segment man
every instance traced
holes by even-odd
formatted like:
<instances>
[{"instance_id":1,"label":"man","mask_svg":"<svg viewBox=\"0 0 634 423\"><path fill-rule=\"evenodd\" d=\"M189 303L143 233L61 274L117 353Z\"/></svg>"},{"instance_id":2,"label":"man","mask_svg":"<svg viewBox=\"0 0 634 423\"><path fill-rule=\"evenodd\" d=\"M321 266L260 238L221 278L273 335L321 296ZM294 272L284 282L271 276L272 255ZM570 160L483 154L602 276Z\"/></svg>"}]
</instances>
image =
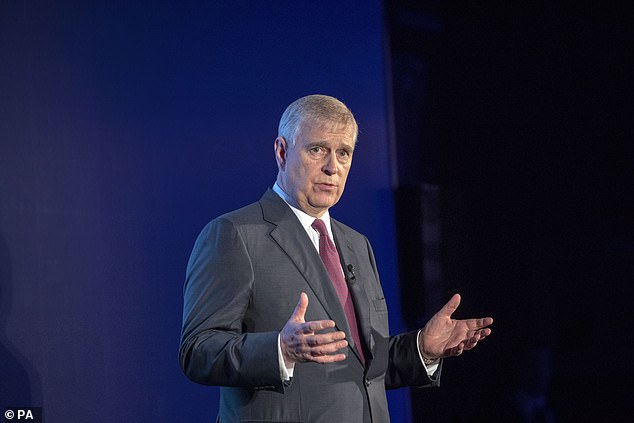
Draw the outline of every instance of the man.
<instances>
[{"instance_id":1,"label":"man","mask_svg":"<svg viewBox=\"0 0 634 423\"><path fill-rule=\"evenodd\" d=\"M188 265L184 294L184 313L179 362L187 376L198 383L222 386L218 422L254 421L263 422L389 422L385 388L438 385L442 358L459 355L490 334L491 318L454 320L450 316L459 305L460 297L456 295L419 331L389 337L387 310L371 246L364 236L330 217L328 211L341 198L352 161L358 128L352 113L337 99L321 95L311 95L295 101L283 113L274 147L278 170L276 184L257 202L215 219L206 226L198 237Z\"/></svg>"}]
</instances>

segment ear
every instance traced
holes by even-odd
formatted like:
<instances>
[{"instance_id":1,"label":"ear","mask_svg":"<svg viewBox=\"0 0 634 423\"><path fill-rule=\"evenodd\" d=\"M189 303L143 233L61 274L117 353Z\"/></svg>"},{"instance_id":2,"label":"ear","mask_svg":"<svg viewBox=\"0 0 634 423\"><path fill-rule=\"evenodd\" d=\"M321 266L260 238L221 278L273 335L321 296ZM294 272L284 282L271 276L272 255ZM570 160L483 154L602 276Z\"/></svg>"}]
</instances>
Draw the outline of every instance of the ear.
<instances>
[{"instance_id":1,"label":"ear","mask_svg":"<svg viewBox=\"0 0 634 423\"><path fill-rule=\"evenodd\" d=\"M274 144L275 156L278 165L278 169L282 171L284 170L287 158L288 148L289 147L287 141L282 137L276 137Z\"/></svg>"}]
</instances>

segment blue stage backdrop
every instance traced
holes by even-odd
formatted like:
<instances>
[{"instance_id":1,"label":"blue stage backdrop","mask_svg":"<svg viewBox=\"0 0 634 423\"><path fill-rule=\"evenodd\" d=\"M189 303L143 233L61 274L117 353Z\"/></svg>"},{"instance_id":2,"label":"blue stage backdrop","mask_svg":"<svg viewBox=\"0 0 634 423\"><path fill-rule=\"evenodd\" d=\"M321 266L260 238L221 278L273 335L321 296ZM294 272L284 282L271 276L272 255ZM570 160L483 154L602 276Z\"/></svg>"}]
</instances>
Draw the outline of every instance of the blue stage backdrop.
<instances>
[{"instance_id":1,"label":"blue stage backdrop","mask_svg":"<svg viewBox=\"0 0 634 423\"><path fill-rule=\"evenodd\" d=\"M288 102L308 93L327 93L343 99L357 115L361 133L347 192L331 213L369 236L374 246L391 312L392 332L401 331L388 155L388 131L382 3L376 1L77 2L12 0L0 4L0 372L0 406L42 406L47 422L210 422L215 418L218 388L195 385L182 375L177 360L182 304L182 287L186 263L197 232L213 217L256 200L274 182L276 168L272 150L278 119ZM407 390L389 393L393 421L409 420Z\"/></svg>"}]
</instances>

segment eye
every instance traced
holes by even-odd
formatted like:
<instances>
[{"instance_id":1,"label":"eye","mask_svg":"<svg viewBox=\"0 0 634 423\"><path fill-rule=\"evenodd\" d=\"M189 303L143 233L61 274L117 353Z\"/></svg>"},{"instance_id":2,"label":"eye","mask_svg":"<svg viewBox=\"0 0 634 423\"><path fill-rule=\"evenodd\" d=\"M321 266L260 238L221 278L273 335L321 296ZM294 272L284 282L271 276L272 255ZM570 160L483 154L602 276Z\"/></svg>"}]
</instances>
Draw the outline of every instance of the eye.
<instances>
[{"instance_id":1,"label":"eye","mask_svg":"<svg viewBox=\"0 0 634 423\"><path fill-rule=\"evenodd\" d=\"M317 146L310 146L307 151L312 156L316 158L319 158L324 157L327 151L323 146L315 145Z\"/></svg>"},{"instance_id":2,"label":"eye","mask_svg":"<svg viewBox=\"0 0 634 423\"><path fill-rule=\"evenodd\" d=\"M342 149L337 151L337 155L340 161L347 161L350 159L351 155L351 151L344 149Z\"/></svg>"}]
</instances>

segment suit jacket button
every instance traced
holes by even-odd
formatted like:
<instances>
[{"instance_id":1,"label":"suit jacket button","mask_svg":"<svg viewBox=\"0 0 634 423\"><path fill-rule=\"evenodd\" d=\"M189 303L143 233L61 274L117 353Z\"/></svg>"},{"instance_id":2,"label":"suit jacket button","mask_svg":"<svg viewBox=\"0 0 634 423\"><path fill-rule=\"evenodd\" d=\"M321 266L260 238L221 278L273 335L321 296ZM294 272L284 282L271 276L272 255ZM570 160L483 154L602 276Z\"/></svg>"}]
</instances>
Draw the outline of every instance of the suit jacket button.
<instances>
[{"instance_id":1,"label":"suit jacket button","mask_svg":"<svg viewBox=\"0 0 634 423\"><path fill-rule=\"evenodd\" d=\"M367 377L365 380L365 384L366 386L370 386L371 382Z\"/></svg>"}]
</instances>

